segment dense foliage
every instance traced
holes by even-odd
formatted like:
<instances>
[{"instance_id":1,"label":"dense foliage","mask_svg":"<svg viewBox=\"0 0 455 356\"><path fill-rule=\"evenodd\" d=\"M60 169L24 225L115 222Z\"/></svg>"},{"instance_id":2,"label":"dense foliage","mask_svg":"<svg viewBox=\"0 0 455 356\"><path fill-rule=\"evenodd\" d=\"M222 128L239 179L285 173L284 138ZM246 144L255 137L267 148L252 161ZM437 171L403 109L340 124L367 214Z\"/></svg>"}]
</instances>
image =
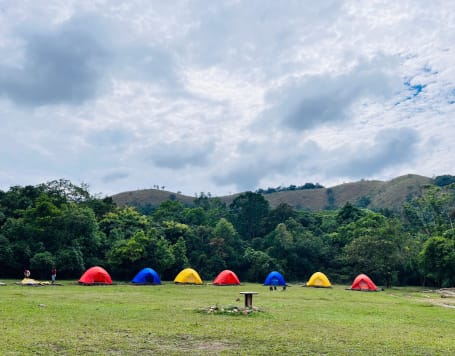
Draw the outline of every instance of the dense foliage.
<instances>
[{"instance_id":1,"label":"dense foliage","mask_svg":"<svg viewBox=\"0 0 455 356\"><path fill-rule=\"evenodd\" d=\"M453 226L455 193L454 185L428 186L421 196L408 202L401 211L394 214L376 212L348 203L341 209L316 212L297 211L285 203L273 209L261 194L249 192L239 195L228 207L218 199L201 195L190 208L174 200L168 200L146 214L132 207L118 208L111 199L91 196L85 186L79 187L64 179L36 186L12 187L6 192L0 191L0 277L21 278L23 269L31 269L33 278L49 279L51 267L57 267L60 278L78 278L84 270L94 265L100 265L108 269L114 279L129 280L142 268L151 267L158 271L163 280L172 280L182 268L191 267L197 270L205 281L210 281L223 269L231 269L244 281L261 282L271 270L281 271L288 281L306 281L314 271L323 271L333 283L347 283L360 273L366 273L379 285L406 284L429 284L437 286L452 286L455 281L455 231Z\"/></svg>"},{"instance_id":2,"label":"dense foliage","mask_svg":"<svg viewBox=\"0 0 455 356\"><path fill-rule=\"evenodd\" d=\"M315 183L304 183L306 184L300 186L292 185L285 187L279 186L274 188L272 187L265 189L259 188L261 189L256 190L256 193L263 194L270 194L278 192L287 191L309 190L314 189L321 189L325 187L323 186L318 183L314 184Z\"/></svg>"},{"instance_id":3,"label":"dense foliage","mask_svg":"<svg viewBox=\"0 0 455 356\"><path fill-rule=\"evenodd\" d=\"M438 176L434 178L434 184L438 186L445 186L455 183L455 176L449 175L441 175L443 176Z\"/></svg>"}]
</instances>

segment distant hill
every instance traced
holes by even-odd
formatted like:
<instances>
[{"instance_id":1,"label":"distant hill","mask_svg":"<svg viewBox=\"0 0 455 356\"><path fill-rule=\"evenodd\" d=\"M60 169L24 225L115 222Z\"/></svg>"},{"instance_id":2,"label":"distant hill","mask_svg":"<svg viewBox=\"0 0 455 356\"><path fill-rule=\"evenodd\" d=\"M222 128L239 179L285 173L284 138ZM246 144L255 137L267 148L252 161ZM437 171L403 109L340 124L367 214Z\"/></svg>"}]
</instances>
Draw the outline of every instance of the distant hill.
<instances>
[{"instance_id":1,"label":"distant hill","mask_svg":"<svg viewBox=\"0 0 455 356\"><path fill-rule=\"evenodd\" d=\"M142 189L144 190L129 191L116 194L112 196L113 201L119 206L145 206L149 205L154 206L159 206L163 202L169 200L176 200L186 205L192 205L195 198L190 196L184 195L163 190L153 189Z\"/></svg>"},{"instance_id":2,"label":"distant hill","mask_svg":"<svg viewBox=\"0 0 455 356\"><path fill-rule=\"evenodd\" d=\"M269 202L272 208L284 203L291 205L296 209L303 210L318 211L328 209L337 209L349 202L358 206L365 207L376 210L383 209L399 210L405 202L421 194L423 187L434 183L433 179L423 176L408 174L388 181L368 180L342 184L329 188L283 191L263 195ZM188 206L194 205L195 197L180 194L162 190L152 189L145 189L120 193L112 196L114 202L119 206L130 206L146 208L156 207L166 200L176 200ZM217 197L228 205L241 193L233 195Z\"/></svg>"}]
</instances>

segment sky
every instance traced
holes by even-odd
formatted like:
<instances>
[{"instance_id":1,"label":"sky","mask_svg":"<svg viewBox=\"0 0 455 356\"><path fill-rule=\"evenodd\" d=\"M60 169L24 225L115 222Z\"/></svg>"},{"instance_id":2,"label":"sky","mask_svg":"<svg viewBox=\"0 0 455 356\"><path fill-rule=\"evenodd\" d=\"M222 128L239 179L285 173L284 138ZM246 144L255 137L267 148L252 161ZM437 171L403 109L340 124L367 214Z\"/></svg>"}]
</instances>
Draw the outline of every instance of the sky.
<instances>
[{"instance_id":1,"label":"sky","mask_svg":"<svg viewBox=\"0 0 455 356\"><path fill-rule=\"evenodd\" d=\"M67 179L76 185L86 184L92 194L104 196L137 189L159 188L194 196L202 192L219 196L263 188L318 183L326 187L361 180L389 180L404 174L416 174L432 177L455 173L455 2L438 0L367 1L251 0L192 0L154 1L68 0L62 1L0 0L0 190L6 191L13 186L35 185L58 179Z\"/></svg>"}]
</instances>

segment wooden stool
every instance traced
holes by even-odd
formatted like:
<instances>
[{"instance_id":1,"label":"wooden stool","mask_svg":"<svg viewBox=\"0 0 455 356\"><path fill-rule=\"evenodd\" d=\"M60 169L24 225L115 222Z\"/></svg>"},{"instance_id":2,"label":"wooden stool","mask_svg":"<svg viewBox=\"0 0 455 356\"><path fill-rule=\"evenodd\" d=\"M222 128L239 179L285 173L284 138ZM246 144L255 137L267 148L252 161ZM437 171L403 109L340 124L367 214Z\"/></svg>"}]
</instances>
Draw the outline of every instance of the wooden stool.
<instances>
[{"instance_id":1,"label":"wooden stool","mask_svg":"<svg viewBox=\"0 0 455 356\"><path fill-rule=\"evenodd\" d=\"M242 293L245 297L245 307L248 308L252 308L253 304L253 296L254 294L258 294L258 292L240 292L241 295Z\"/></svg>"}]
</instances>

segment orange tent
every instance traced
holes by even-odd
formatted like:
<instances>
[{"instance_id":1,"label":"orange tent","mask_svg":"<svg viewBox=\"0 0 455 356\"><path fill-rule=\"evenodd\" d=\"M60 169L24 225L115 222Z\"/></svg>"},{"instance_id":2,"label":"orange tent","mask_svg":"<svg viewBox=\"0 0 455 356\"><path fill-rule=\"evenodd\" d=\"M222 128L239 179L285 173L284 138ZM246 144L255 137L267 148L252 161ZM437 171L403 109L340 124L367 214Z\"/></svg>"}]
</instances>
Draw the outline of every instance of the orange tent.
<instances>
[{"instance_id":1,"label":"orange tent","mask_svg":"<svg viewBox=\"0 0 455 356\"><path fill-rule=\"evenodd\" d=\"M366 275L364 274L359 274L354 280L352 284L350 289L352 290L361 291L377 291L379 290L372 280Z\"/></svg>"},{"instance_id":2,"label":"orange tent","mask_svg":"<svg viewBox=\"0 0 455 356\"><path fill-rule=\"evenodd\" d=\"M215 285L237 285L241 284L236 274L230 270L225 270L218 274L213 283Z\"/></svg>"}]
</instances>

